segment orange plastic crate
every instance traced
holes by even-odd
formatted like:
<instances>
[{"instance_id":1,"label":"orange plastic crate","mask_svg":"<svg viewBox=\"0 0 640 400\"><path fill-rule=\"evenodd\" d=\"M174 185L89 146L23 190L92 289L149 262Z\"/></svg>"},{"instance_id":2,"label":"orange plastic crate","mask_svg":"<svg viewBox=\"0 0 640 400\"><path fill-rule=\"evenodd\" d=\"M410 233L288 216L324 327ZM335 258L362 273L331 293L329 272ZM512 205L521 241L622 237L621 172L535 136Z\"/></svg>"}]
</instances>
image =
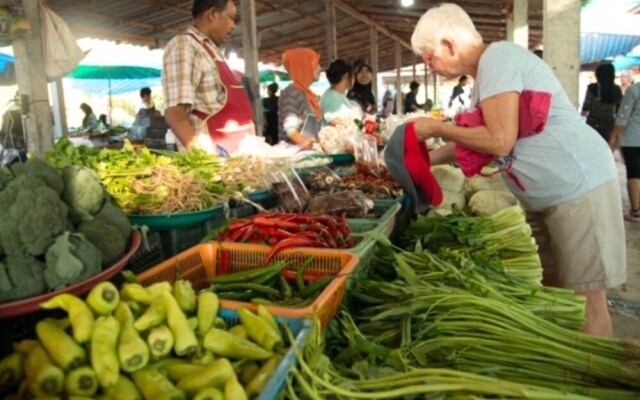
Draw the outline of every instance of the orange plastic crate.
<instances>
[{"instance_id":1,"label":"orange plastic crate","mask_svg":"<svg viewBox=\"0 0 640 400\"><path fill-rule=\"evenodd\" d=\"M261 262L271 249L270 246L224 242L212 242L198 245L187 250L142 273L137 277L141 285L145 286L162 281L174 282L179 277L190 281L196 290L205 288L209 286L208 278L217 276L221 252L228 251L229 257L229 273L233 273L261 268ZM338 310L344 297L348 279L359 263L359 256L355 254L325 249L305 248L292 248L284 251L275 256L274 261L284 260L293 262L288 265L288 269L295 270L310 256L315 256L314 262L305 269L306 272L323 276L336 276L331 282L308 307L295 308L273 305L264 306L274 315L283 317L300 318L318 316L323 326L327 326ZM228 300L220 298L220 307L230 309L242 307L255 311L258 307L252 303Z\"/></svg>"}]
</instances>

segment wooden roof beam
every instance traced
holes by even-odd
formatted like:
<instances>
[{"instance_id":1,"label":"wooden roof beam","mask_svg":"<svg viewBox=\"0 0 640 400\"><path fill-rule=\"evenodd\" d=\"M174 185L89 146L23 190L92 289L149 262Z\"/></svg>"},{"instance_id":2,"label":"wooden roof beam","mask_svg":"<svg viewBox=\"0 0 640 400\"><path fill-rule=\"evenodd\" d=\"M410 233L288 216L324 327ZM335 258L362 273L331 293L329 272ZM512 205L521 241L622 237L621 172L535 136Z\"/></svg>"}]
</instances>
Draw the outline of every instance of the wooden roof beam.
<instances>
[{"instance_id":1,"label":"wooden roof beam","mask_svg":"<svg viewBox=\"0 0 640 400\"><path fill-rule=\"evenodd\" d=\"M403 46L408 49L411 49L411 45L406 41L402 38L390 30L385 26L379 22L365 15L352 6L345 3L341 0L329 0L333 5L354 18L363 22L368 25L373 27L383 34L399 42Z\"/></svg>"},{"instance_id":2,"label":"wooden roof beam","mask_svg":"<svg viewBox=\"0 0 640 400\"><path fill-rule=\"evenodd\" d=\"M162 10L167 10L182 14L185 14L191 16L191 10L183 7L179 7L172 4L176 3L174 1L168 2L170 1L156 0L133 0L137 2L148 4L154 7L156 7Z\"/></svg>"}]
</instances>

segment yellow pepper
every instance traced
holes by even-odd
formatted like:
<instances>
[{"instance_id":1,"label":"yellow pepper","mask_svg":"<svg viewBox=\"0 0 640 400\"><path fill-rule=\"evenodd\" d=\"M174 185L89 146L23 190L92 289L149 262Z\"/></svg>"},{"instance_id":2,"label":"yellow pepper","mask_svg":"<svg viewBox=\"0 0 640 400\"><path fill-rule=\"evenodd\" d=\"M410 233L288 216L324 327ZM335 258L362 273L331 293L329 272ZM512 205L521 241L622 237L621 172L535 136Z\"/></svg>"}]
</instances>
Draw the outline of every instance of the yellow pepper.
<instances>
[{"instance_id":1,"label":"yellow pepper","mask_svg":"<svg viewBox=\"0 0 640 400\"><path fill-rule=\"evenodd\" d=\"M185 393L179 390L163 375L158 370L151 368L146 368L135 372L132 375L132 376L136 385L140 390L146 400L185 400L186 398Z\"/></svg>"},{"instance_id":2,"label":"yellow pepper","mask_svg":"<svg viewBox=\"0 0 640 400\"><path fill-rule=\"evenodd\" d=\"M191 354L198 350L199 344L194 332L189 326L186 316L179 307L175 299L171 294L165 292L162 293L160 298L164 300L165 310L166 308L167 323L174 337L174 352L179 356L183 356Z\"/></svg>"},{"instance_id":3,"label":"yellow pepper","mask_svg":"<svg viewBox=\"0 0 640 400\"><path fill-rule=\"evenodd\" d=\"M270 325L276 333L280 334L280 330L274 318L268 310L261 304L260 303L257 307L257 313L258 317L259 317Z\"/></svg>"},{"instance_id":4,"label":"yellow pepper","mask_svg":"<svg viewBox=\"0 0 640 400\"><path fill-rule=\"evenodd\" d=\"M228 332L236 336L246 340L249 338L246 330L242 324L234 326L228 330Z\"/></svg>"},{"instance_id":5,"label":"yellow pepper","mask_svg":"<svg viewBox=\"0 0 640 400\"><path fill-rule=\"evenodd\" d=\"M282 355L275 355L266 362L255 375L248 384L245 388L248 395L250 396L255 395L259 395L262 391L273 374L277 368L279 364L282 359Z\"/></svg>"},{"instance_id":6,"label":"yellow pepper","mask_svg":"<svg viewBox=\"0 0 640 400\"><path fill-rule=\"evenodd\" d=\"M36 328L36 333L42 345L55 363L64 370L75 368L83 364L86 358L86 354L85 350L60 328L52 323L44 320L37 323Z\"/></svg>"},{"instance_id":7,"label":"yellow pepper","mask_svg":"<svg viewBox=\"0 0 640 400\"><path fill-rule=\"evenodd\" d=\"M41 345L36 345L25 359L25 374L29 392L34 396L41 396L54 395L62 393L64 385L64 374L62 370L52 362L45 350Z\"/></svg>"},{"instance_id":8,"label":"yellow pepper","mask_svg":"<svg viewBox=\"0 0 640 400\"><path fill-rule=\"evenodd\" d=\"M217 389L213 388L207 388L198 392L193 398L193 400L224 400L224 396L223 392Z\"/></svg>"},{"instance_id":9,"label":"yellow pepper","mask_svg":"<svg viewBox=\"0 0 640 400\"><path fill-rule=\"evenodd\" d=\"M225 385L224 390L225 400L248 400L247 394L242 386L234 376L233 378L228 380Z\"/></svg>"},{"instance_id":10,"label":"yellow pepper","mask_svg":"<svg viewBox=\"0 0 640 400\"><path fill-rule=\"evenodd\" d=\"M272 352L266 350L250 341L238 337L226 331L214 328L211 328L203 340L203 347L217 355L238 359L245 358L251 360L264 360L274 356Z\"/></svg>"},{"instance_id":11,"label":"yellow pepper","mask_svg":"<svg viewBox=\"0 0 640 400\"><path fill-rule=\"evenodd\" d=\"M237 311L241 321L246 330L249 337L268 351L279 351L283 345L283 339L279 332L272 327L269 323L244 308L240 307Z\"/></svg>"},{"instance_id":12,"label":"yellow pepper","mask_svg":"<svg viewBox=\"0 0 640 400\"><path fill-rule=\"evenodd\" d=\"M148 305L153 300L151 295L148 290L139 284L135 283L124 283L121 288L120 293L121 298L128 301L134 301L138 303Z\"/></svg>"},{"instance_id":13,"label":"yellow pepper","mask_svg":"<svg viewBox=\"0 0 640 400\"><path fill-rule=\"evenodd\" d=\"M97 392L98 386L98 382L97 377L93 369L87 366L82 366L69 372L65 379L65 391L67 395L86 396L92 396Z\"/></svg>"},{"instance_id":14,"label":"yellow pepper","mask_svg":"<svg viewBox=\"0 0 640 400\"><path fill-rule=\"evenodd\" d=\"M223 388L226 382L231 379L236 379L236 377L231 364L227 359L223 358L215 361L207 366L202 370L193 373L184 378L177 384L177 388L185 392L189 396L193 396L202 389L209 387Z\"/></svg>"},{"instance_id":15,"label":"yellow pepper","mask_svg":"<svg viewBox=\"0 0 640 400\"><path fill-rule=\"evenodd\" d=\"M25 355L19 352L15 352L4 358L0 362L0 388L9 388L18 385L24 376L24 367Z\"/></svg>"},{"instance_id":16,"label":"yellow pepper","mask_svg":"<svg viewBox=\"0 0 640 400\"><path fill-rule=\"evenodd\" d=\"M73 331L74 340L79 344L87 343L91 338L93 330L94 316L90 308L80 299L73 295L64 293L56 296L45 302L40 304L40 307L44 309L53 309L60 308L64 310L68 313L69 318Z\"/></svg>"},{"instance_id":17,"label":"yellow pepper","mask_svg":"<svg viewBox=\"0 0 640 400\"><path fill-rule=\"evenodd\" d=\"M174 343L174 339L173 335L170 329L164 324L151 329L147 337L147 341L151 354L155 358L160 358L165 356L169 354L173 347Z\"/></svg>"},{"instance_id":18,"label":"yellow pepper","mask_svg":"<svg viewBox=\"0 0 640 400\"><path fill-rule=\"evenodd\" d=\"M141 400L143 399L142 395L134 383L126 377L122 375L120 375L117 380L116 384L109 388L104 391L106 396L111 400Z\"/></svg>"},{"instance_id":19,"label":"yellow pepper","mask_svg":"<svg viewBox=\"0 0 640 400\"><path fill-rule=\"evenodd\" d=\"M118 343L118 354L121 369L126 372L132 372L146 366L149 360L149 349L146 343L140 336L138 332L133 325L133 316L127 304L122 301L117 307L114 315L120 324L121 331Z\"/></svg>"},{"instance_id":20,"label":"yellow pepper","mask_svg":"<svg viewBox=\"0 0 640 400\"><path fill-rule=\"evenodd\" d=\"M118 305L121 298L115 285L108 281L103 281L97 285L92 289L87 297L86 301L96 315L107 315L113 312Z\"/></svg>"},{"instance_id":21,"label":"yellow pepper","mask_svg":"<svg viewBox=\"0 0 640 400\"><path fill-rule=\"evenodd\" d=\"M40 344L37 340L29 339L24 339L19 342L13 343L13 350L22 354L26 356L27 355L32 351L35 346Z\"/></svg>"},{"instance_id":22,"label":"yellow pepper","mask_svg":"<svg viewBox=\"0 0 640 400\"><path fill-rule=\"evenodd\" d=\"M161 296L152 301L150 305L144 313L134 322L134 326L137 330L141 332L159 325L165 322L166 318L166 312L165 303Z\"/></svg>"},{"instance_id":23,"label":"yellow pepper","mask_svg":"<svg viewBox=\"0 0 640 400\"><path fill-rule=\"evenodd\" d=\"M167 376L172 382L176 384L186 377L194 373L204 370L205 367L202 365L192 364L186 362L182 363L176 363L167 365L162 369L165 371Z\"/></svg>"},{"instance_id":24,"label":"yellow pepper","mask_svg":"<svg viewBox=\"0 0 640 400\"><path fill-rule=\"evenodd\" d=\"M119 364L117 352L118 339L120 331L120 323L112 316L102 316L97 319L95 323L94 331L91 342L91 364L97 376L101 387L107 389L116 384L119 377Z\"/></svg>"},{"instance_id":25,"label":"yellow pepper","mask_svg":"<svg viewBox=\"0 0 640 400\"><path fill-rule=\"evenodd\" d=\"M241 366L239 372L239 379L242 384L248 385L255 376L260 370L260 366L254 361L250 361Z\"/></svg>"},{"instance_id":26,"label":"yellow pepper","mask_svg":"<svg viewBox=\"0 0 640 400\"><path fill-rule=\"evenodd\" d=\"M218 312L219 302L217 295L212 292L202 292L198 297L198 307L197 311L198 325L198 331L201 336L204 336L213 325Z\"/></svg>"},{"instance_id":27,"label":"yellow pepper","mask_svg":"<svg viewBox=\"0 0 640 400\"><path fill-rule=\"evenodd\" d=\"M201 365L207 365L215 361L215 357L213 353L207 350L202 349L198 349L198 350L191 358L191 363Z\"/></svg>"},{"instance_id":28,"label":"yellow pepper","mask_svg":"<svg viewBox=\"0 0 640 400\"><path fill-rule=\"evenodd\" d=\"M195 317L189 317L187 320L188 324L192 331L196 332L197 331L198 323L198 319Z\"/></svg>"},{"instance_id":29,"label":"yellow pepper","mask_svg":"<svg viewBox=\"0 0 640 400\"><path fill-rule=\"evenodd\" d=\"M194 313L196 310L196 295L194 290L190 281L181 279L179 279L174 283L173 292L174 297L177 303L180 308L185 314Z\"/></svg>"}]
</instances>

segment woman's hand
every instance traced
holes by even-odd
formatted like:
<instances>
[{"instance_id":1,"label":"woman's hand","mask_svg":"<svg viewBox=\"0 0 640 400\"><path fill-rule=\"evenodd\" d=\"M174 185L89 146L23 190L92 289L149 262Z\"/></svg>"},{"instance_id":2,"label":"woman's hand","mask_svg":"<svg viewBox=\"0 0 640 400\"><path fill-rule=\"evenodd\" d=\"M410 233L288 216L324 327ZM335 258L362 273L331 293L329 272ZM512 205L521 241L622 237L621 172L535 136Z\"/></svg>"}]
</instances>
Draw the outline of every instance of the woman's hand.
<instances>
[{"instance_id":1,"label":"woman's hand","mask_svg":"<svg viewBox=\"0 0 640 400\"><path fill-rule=\"evenodd\" d=\"M427 117L420 117L413 120L415 124L415 129L418 140L424 141L430 138L439 136L440 132L440 129L443 124L441 121L431 118Z\"/></svg>"}]
</instances>

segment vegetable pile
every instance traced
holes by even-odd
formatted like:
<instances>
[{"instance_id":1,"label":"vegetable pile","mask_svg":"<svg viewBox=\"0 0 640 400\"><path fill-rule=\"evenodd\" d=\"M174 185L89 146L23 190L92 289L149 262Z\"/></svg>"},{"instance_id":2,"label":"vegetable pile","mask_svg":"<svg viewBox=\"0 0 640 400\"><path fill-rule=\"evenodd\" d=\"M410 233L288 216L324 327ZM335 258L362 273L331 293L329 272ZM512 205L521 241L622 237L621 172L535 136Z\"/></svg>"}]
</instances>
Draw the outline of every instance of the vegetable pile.
<instances>
[{"instance_id":1,"label":"vegetable pile","mask_svg":"<svg viewBox=\"0 0 640 400\"><path fill-rule=\"evenodd\" d=\"M309 257L295 270L290 269L290 263L280 261L255 269L229 274L223 272L228 269L228 264L221 263L219 269L222 274L210 279L212 283L210 289L223 299L243 301L250 301L257 304L276 305L291 307L304 307L310 305L332 280L332 276L307 273L306 270L313 261L315 257ZM225 257L223 249L222 262Z\"/></svg>"},{"instance_id":2,"label":"vegetable pile","mask_svg":"<svg viewBox=\"0 0 640 400\"><path fill-rule=\"evenodd\" d=\"M305 182L312 196L348 190L354 190L361 191L368 199L395 199L403 195L403 189L392 179L385 167L374 168L362 162L356 162L357 171L352 175L340 177L328 169L313 171L305 178Z\"/></svg>"},{"instance_id":3,"label":"vegetable pile","mask_svg":"<svg viewBox=\"0 0 640 400\"><path fill-rule=\"evenodd\" d=\"M102 282L91 291L85 301L70 294L59 295L40 305L46 309L64 309L69 317L57 320L50 318L39 321L36 327L37 340L24 340L14 344L15 352L0 361L0 390L9 390L19 398L54 396L83 396L89 398L132 399L245 399L256 396L262 391L282 358L285 344L275 320L264 307L259 307L256 315L244 309L237 309L241 324L231 327L218 315L218 299L214 293L206 292L197 295L188 281L178 280L173 286L165 281L145 288L135 283L125 283L120 291L110 282Z\"/></svg>"},{"instance_id":4,"label":"vegetable pile","mask_svg":"<svg viewBox=\"0 0 640 400\"><path fill-rule=\"evenodd\" d=\"M290 214L273 212L258 214L249 218L232 220L220 229L216 230L210 238L214 240L247 243L265 244L273 247L263 262L265 265L277 254L283 250L294 247L341 248L350 248L355 246L355 239L352 234L352 230L345 217L339 217L327 215L315 216L300 214Z\"/></svg>"},{"instance_id":5,"label":"vegetable pile","mask_svg":"<svg viewBox=\"0 0 640 400\"><path fill-rule=\"evenodd\" d=\"M47 162L59 170L72 166L83 166L94 170L118 206L128 214L169 214L179 212L196 211L210 208L225 201L233 192L221 183L218 174L221 165L218 159L200 150L192 150L188 152L164 152L152 153L147 147L137 151L130 142L126 142L121 150L93 149L83 146L75 148L67 138L62 138L46 155Z\"/></svg>"},{"instance_id":6,"label":"vegetable pile","mask_svg":"<svg viewBox=\"0 0 640 400\"><path fill-rule=\"evenodd\" d=\"M519 207L511 207L489 217L471 217L456 210L448 217L421 218L408 229L399 247L394 247L385 237L378 237L379 247L372 263L361 270L353 280L346 309L328 326L325 338L318 331L298 357L298 366L288 384L284 398L365 399L420 398L455 399L490 398L567 400L572 399L632 400L640 397L640 346L636 343L592 336L580 333L584 320L584 300L569 290L543 287L539 282L541 264L532 256L534 247ZM522 258L516 268L504 261Z\"/></svg>"},{"instance_id":7,"label":"vegetable pile","mask_svg":"<svg viewBox=\"0 0 640 400\"><path fill-rule=\"evenodd\" d=\"M101 272L103 268L109 267L123 255L129 242L131 226L126 216L119 208L112 205L97 175L91 169L74 166L65 167L60 173L40 159L33 158L22 164L15 164L9 169L2 169L1 175L5 178L0 194L0 302L9 302L37 295L83 281Z\"/></svg>"},{"instance_id":8,"label":"vegetable pile","mask_svg":"<svg viewBox=\"0 0 640 400\"><path fill-rule=\"evenodd\" d=\"M256 157L244 156L246 157L236 157L225 160L220 169L217 179L222 182L231 189L243 192L248 192L265 190L267 187L263 176L267 163L264 159Z\"/></svg>"}]
</instances>

